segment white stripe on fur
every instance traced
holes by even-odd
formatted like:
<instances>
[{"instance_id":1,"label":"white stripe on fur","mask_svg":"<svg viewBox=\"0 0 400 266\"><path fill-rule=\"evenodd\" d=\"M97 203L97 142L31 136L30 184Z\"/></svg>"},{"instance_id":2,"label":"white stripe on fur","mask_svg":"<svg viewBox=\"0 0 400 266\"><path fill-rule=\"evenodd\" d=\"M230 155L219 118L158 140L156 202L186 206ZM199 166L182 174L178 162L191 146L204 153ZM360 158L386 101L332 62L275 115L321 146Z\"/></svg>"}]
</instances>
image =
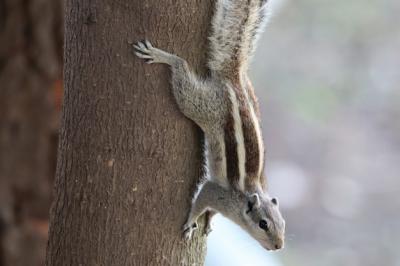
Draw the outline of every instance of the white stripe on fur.
<instances>
[{"instance_id":1,"label":"white stripe on fur","mask_svg":"<svg viewBox=\"0 0 400 266\"><path fill-rule=\"evenodd\" d=\"M253 123L256 132L257 142L259 153L259 162L258 167L257 176L260 177L262 173L264 160L264 151L263 142L260 125L259 121L255 113L253 104L252 103L249 98L247 89L243 89L247 104L249 106L250 116L252 120L252 125ZM241 84L244 84L243 80L242 82L243 77L242 75L241 80Z\"/></svg>"}]
</instances>

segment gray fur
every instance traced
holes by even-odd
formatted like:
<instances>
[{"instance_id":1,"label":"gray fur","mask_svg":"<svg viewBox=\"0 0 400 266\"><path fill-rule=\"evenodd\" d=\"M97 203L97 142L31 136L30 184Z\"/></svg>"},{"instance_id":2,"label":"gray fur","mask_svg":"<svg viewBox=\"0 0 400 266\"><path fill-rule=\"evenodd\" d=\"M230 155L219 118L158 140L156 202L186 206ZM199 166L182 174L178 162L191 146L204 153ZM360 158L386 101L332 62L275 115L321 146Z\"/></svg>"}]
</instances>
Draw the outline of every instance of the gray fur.
<instances>
[{"instance_id":1,"label":"gray fur","mask_svg":"<svg viewBox=\"0 0 400 266\"><path fill-rule=\"evenodd\" d=\"M153 47L147 40L143 42L138 42L134 47L136 50L135 54L139 57L145 59L149 64L156 63L160 63L167 64L171 67L172 73L171 81L173 94L178 105L183 114L199 125L205 134L208 166L211 176L222 186L228 186L225 168L226 164L224 152L225 148L223 140L223 126L225 122L228 101L224 90L227 85L217 78L202 79L196 76L190 68L185 60L177 56Z\"/></svg>"},{"instance_id":2,"label":"gray fur","mask_svg":"<svg viewBox=\"0 0 400 266\"><path fill-rule=\"evenodd\" d=\"M190 212L187 222L184 226L185 234L187 238L191 238L193 232L197 227L196 220L203 214L208 211L217 212L230 219L241 227L257 240L265 248L269 250L282 249L284 240L285 223L280 213L277 205L275 205L267 195L263 193L244 193L238 190L224 188L213 182L206 182L202 187ZM259 222L262 218L269 223L269 230L265 231L259 227ZM251 211L249 209L249 204L253 204ZM255 203L254 198L257 199Z\"/></svg>"},{"instance_id":3,"label":"gray fur","mask_svg":"<svg viewBox=\"0 0 400 266\"><path fill-rule=\"evenodd\" d=\"M212 75L205 79L196 76L184 59L156 48L147 41L139 42L133 46L136 50L135 54L149 63L162 63L170 66L172 73L172 92L179 107L183 114L200 126L205 135L205 152L208 171L205 183L200 186L194 198L188 219L184 226L185 237L190 239L197 226L197 218L205 213L208 217L205 232L211 231L210 222L211 218L217 211L240 226L251 235L265 248L269 250L282 248L284 241L285 223L276 204L272 200L261 183L262 177L258 176L254 179L245 176L252 186L241 190L231 184L227 176L227 162L226 149L224 141L225 131L225 125L230 114L230 103L229 94L232 87L232 82L237 82L236 86L244 90L246 95L250 91L246 73L249 57L254 49L255 41L265 21L266 0L217 0L216 11L212 24L212 34L210 38L210 59L208 63ZM268 223L268 231L261 229L259 225L261 219ZM256 99L249 99L252 108L257 109ZM250 212L249 205L254 204Z\"/></svg>"}]
</instances>

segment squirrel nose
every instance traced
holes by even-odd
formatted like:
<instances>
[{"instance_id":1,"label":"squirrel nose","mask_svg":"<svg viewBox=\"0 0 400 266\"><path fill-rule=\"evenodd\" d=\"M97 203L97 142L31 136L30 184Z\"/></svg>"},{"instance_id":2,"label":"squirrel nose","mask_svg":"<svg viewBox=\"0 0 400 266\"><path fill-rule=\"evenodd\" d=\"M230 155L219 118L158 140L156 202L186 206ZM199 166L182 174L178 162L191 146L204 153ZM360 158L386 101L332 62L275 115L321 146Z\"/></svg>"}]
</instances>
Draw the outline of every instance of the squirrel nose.
<instances>
[{"instance_id":1,"label":"squirrel nose","mask_svg":"<svg viewBox=\"0 0 400 266\"><path fill-rule=\"evenodd\" d=\"M282 247L283 249L283 241L282 240L278 240L275 244L274 248L277 250L281 249Z\"/></svg>"}]
</instances>

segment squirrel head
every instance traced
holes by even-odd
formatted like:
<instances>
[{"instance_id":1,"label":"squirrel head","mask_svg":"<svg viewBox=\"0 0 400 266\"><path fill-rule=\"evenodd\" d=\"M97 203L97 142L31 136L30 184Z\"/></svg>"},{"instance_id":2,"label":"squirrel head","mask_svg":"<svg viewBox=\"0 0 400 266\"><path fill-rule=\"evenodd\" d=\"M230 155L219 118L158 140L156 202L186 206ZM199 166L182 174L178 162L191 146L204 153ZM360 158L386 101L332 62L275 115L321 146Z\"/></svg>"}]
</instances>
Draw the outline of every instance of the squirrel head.
<instances>
[{"instance_id":1,"label":"squirrel head","mask_svg":"<svg viewBox=\"0 0 400 266\"><path fill-rule=\"evenodd\" d=\"M269 197L266 193L255 193L245 197L247 201L242 212L242 227L263 246L266 250L277 250L283 248L284 244L285 222L280 212L279 208L278 199Z\"/></svg>"}]
</instances>

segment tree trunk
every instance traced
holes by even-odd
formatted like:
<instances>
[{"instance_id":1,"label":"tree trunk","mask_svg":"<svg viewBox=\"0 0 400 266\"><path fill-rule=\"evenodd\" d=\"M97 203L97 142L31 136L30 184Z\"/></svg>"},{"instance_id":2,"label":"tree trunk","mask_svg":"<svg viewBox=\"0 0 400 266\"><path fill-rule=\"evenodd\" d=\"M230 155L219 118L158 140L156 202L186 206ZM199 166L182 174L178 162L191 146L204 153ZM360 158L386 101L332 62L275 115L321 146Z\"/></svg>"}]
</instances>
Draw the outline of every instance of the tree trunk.
<instances>
[{"instance_id":1,"label":"tree trunk","mask_svg":"<svg viewBox=\"0 0 400 266\"><path fill-rule=\"evenodd\" d=\"M165 0L161 1L104 0L90 1L66 0L65 60L64 73L65 92L57 167L55 200L51 213L50 235L47 256L47 265L203 265L205 253L205 238L198 235L189 244L182 240L182 226L188 212L193 191L201 172L201 131L180 113L170 91L169 70L166 65L147 65L132 55L131 42L147 38L157 46L183 56L199 71L204 71L208 30L212 13L212 1Z\"/></svg>"},{"instance_id":2,"label":"tree trunk","mask_svg":"<svg viewBox=\"0 0 400 266\"><path fill-rule=\"evenodd\" d=\"M55 157L54 135L56 135L56 115L51 95L51 89L56 79L61 77L62 25L62 18L61 1L47 0L34 0L30 1L14 0L0 0L0 262L0 266L44 265L47 236L48 212L51 200L51 185L54 173Z\"/></svg>"}]
</instances>

